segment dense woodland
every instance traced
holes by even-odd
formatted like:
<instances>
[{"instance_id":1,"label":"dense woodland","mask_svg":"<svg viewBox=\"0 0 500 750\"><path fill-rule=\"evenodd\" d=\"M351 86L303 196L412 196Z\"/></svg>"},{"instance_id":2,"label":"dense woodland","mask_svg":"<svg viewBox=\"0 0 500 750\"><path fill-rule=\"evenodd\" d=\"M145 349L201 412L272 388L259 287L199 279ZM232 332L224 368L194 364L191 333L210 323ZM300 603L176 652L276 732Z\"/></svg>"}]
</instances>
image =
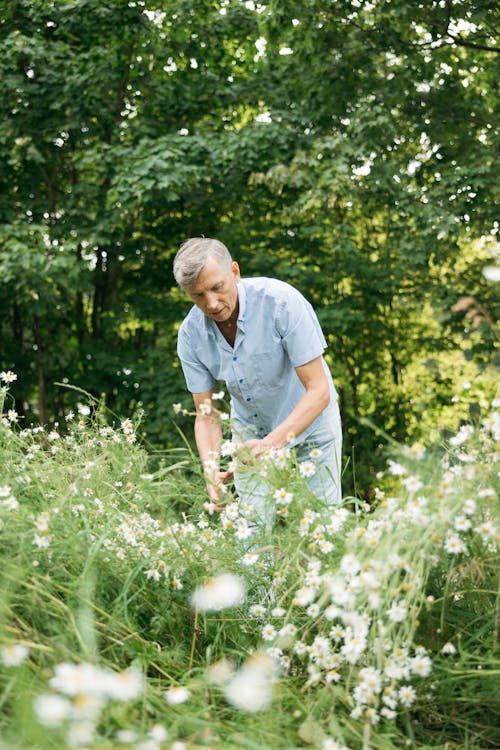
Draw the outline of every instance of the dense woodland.
<instances>
[{"instance_id":1,"label":"dense woodland","mask_svg":"<svg viewBox=\"0 0 500 750\"><path fill-rule=\"evenodd\" d=\"M140 413L144 443L157 451L175 447L182 438L174 423L172 403L190 404L175 352L176 330L190 303L175 287L171 267L179 243L191 236L215 236L228 244L246 276L272 275L294 283L314 305L329 343L328 358L340 395L345 434L346 489L368 494L388 440L415 441L427 432L458 427L447 423L449 405L460 400L463 418L480 415L485 391L494 382L498 288L482 271L498 262L498 82L497 3L492 0L272 0L263 3L234 0L170 0L166 2L109 0L0 0L0 81L0 366L17 372L16 407L21 424L57 422L86 399L79 388L104 402L120 418ZM190 419L179 425L190 436Z\"/></svg>"}]
</instances>

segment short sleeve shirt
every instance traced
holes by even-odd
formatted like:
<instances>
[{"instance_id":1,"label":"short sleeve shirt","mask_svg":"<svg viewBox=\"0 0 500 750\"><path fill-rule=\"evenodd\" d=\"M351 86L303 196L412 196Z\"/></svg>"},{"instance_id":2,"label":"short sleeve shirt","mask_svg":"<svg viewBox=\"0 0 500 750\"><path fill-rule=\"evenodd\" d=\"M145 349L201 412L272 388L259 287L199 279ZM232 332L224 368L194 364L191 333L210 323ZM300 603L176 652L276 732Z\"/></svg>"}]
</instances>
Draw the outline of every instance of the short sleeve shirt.
<instances>
[{"instance_id":1,"label":"short sleeve shirt","mask_svg":"<svg viewBox=\"0 0 500 750\"><path fill-rule=\"evenodd\" d=\"M303 365L322 355L326 347L326 342L314 310L300 292L287 283L271 278L241 279L238 285L239 312L234 348L225 340L214 321L204 315L198 307L193 307L180 326L177 349L188 388L193 394L212 390L220 381L224 381L231 399L231 417L235 439L263 438L284 420L304 394L305 389L295 371L296 367ZM299 438L300 442L307 436L313 439L315 431L321 434L323 440L328 429L328 407ZM323 364L330 386L332 404L337 400L337 394L328 368L323 358Z\"/></svg>"}]
</instances>

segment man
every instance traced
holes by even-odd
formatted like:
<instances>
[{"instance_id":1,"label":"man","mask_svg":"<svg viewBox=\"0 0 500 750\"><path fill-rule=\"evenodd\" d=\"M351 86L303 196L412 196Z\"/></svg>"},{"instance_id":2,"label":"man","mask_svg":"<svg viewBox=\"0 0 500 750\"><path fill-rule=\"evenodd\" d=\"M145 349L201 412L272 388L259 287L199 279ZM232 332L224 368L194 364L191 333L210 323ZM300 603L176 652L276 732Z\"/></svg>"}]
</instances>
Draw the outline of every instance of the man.
<instances>
[{"instance_id":1,"label":"man","mask_svg":"<svg viewBox=\"0 0 500 750\"><path fill-rule=\"evenodd\" d=\"M222 439L221 425L215 412L207 407L215 393L217 381L224 381L230 396L233 439L241 443L254 458L273 448L295 447L300 461L315 455L316 472L307 480L311 489L327 505L341 502L340 474L342 433L336 392L329 370L322 356L327 344L310 303L290 284L271 278L241 278L239 266L223 243L215 239L194 238L186 241L180 248L174 260L174 275L178 284L195 304L179 328L177 349L188 388L196 406L195 439L201 461L206 466L219 456ZM235 486L239 495L254 504L261 522L269 529L274 511L265 485L250 471L235 474ZM221 490L230 473L217 471L207 474L207 491L216 508L220 509Z\"/></svg>"}]
</instances>

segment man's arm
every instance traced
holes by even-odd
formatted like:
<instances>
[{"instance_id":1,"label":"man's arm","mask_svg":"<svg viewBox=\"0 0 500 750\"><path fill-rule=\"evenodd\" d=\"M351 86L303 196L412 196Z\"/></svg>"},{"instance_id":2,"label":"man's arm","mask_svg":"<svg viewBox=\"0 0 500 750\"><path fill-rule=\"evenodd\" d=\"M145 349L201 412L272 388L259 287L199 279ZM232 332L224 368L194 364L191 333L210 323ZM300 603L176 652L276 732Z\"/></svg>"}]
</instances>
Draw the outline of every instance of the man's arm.
<instances>
[{"instance_id":1,"label":"man's arm","mask_svg":"<svg viewBox=\"0 0 500 750\"><path fill-rule=\"evenodd\" d=\"M194 429L195 440L199 456L204 468L207 491L210 498L216 505L216 509L220 510L219 502L223 483L231 476L231 471L219 472L220 449L222 441L222 431L219 417L214 408L214 401L212 397L216 390L212 390L200 393L194 393L193 397L196 410Z\"/></svg>"},{"instance_id":2,"label":"man's arm","mask_svg":"<svg viewBox=\"0 0 500 750\"><path fill-rule=\"evenodd\" d=\"M297 437L309 427L313 422L330 403L330 388L321 357L317 357L304 365L294 368L305 389L305 393L285 420L261 440L250 440L245 442L245 446L250 448L255 457L271 447L278 448L284 447L289 441L291 435Z\"/></svg>"}]
</instances>

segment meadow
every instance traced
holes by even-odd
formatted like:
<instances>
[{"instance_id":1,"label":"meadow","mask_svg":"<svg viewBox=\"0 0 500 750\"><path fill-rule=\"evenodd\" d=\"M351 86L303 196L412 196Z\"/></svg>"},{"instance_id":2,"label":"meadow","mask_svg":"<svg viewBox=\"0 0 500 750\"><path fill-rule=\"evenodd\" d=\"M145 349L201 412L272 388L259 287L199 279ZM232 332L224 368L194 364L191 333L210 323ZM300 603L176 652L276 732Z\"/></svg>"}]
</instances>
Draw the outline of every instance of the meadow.
<instances>
[{"instance_id":1,"label":"meadow","mask_svg":"<svg viewBox=\"0 0 500 750\"><path fill-rule=\"evenodd\" d=\"M17 374L2 371L0 442L0 750L44 750L66 748L157 750L299 750L394 750L398 748L483 749L500 747L498 627L498 516L500 401L496 393L485 394L486 406L475 420L462 419L463 404L456 404L455 430L429 444L394 445L387 457L387 470L378 475L374 502L369 505L355 497L345 497L342 506L326 507L308 491L305 477L314 470L314 458L298 464L292 450L271 451L250 468L266 480L277 512L272 535L256 524L251 504L240 505L229 486L222 513L207 502L201 467L188 446L161 454L141 445L139 420L115 416L93 400L66 414L64 424L24 426L13 408ZM225 441L222 460L231 467L242 458L237 445ZM224 399L210 406L224 413ZM178 403L173 413L187 411Z\"/></svg>"}]
</instances>

